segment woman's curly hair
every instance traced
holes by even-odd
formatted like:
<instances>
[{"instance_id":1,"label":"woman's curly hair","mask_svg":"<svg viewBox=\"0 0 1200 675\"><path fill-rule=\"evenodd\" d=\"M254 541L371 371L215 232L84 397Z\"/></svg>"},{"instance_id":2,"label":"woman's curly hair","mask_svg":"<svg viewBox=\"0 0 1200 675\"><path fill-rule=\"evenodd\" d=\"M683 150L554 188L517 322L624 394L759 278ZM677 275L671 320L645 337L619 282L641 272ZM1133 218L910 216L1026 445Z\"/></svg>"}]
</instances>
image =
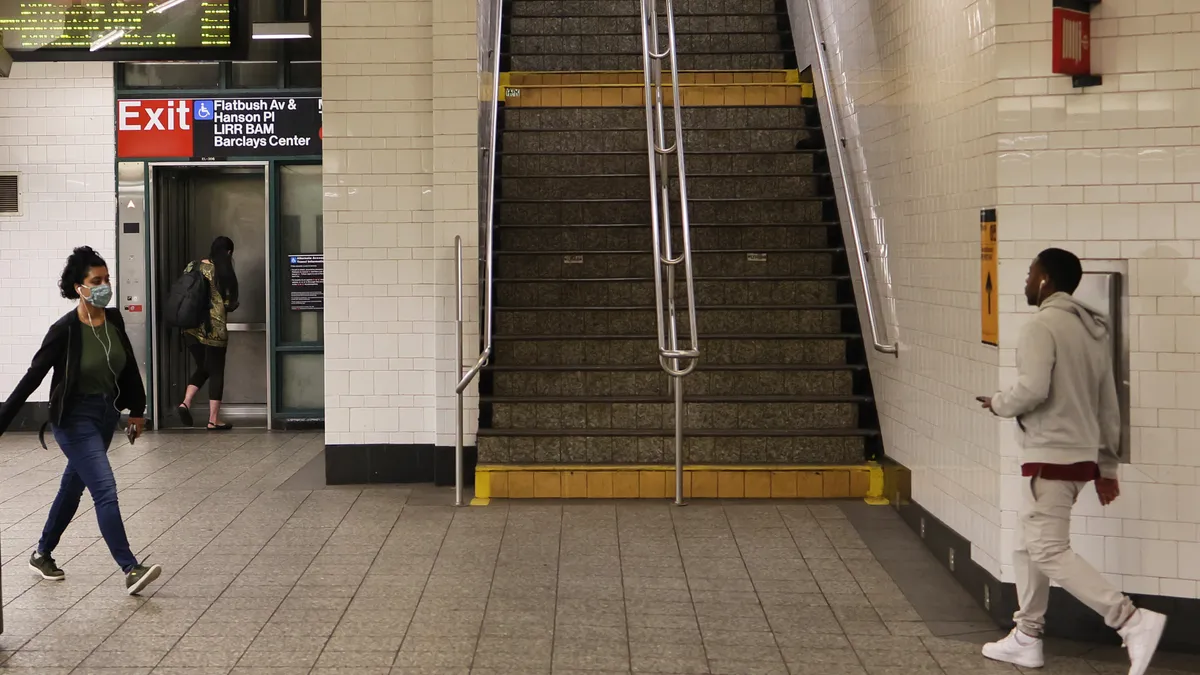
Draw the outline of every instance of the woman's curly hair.
<instances>
[{"instance_id":1,"label":"woman's curly hair","mask_svg":"<svg viewBox=\"0 0 1200 675\"><path fill-rule=\"evenodd\" d=\"M76 289L85 280L90 269L96 267L108 267L105 261L91 246L82 246L74 249L72 253L67 259L61 275L59 287L62 297L70 300L79 299L80 295Z\"/></svg>"}]
</instances>

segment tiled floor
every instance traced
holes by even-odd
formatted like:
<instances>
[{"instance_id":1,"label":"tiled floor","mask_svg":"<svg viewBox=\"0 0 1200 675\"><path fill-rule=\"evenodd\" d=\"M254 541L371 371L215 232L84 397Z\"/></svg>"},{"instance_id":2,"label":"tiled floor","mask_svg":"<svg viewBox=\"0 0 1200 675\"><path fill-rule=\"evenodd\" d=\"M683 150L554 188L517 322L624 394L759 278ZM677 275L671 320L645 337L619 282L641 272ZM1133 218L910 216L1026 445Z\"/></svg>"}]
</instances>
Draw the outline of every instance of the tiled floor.
<instances>
[{"instance_id":1,"label":"tiled floor","mask_svg":"<svg viewBox=\"0 0 1200 675\"><path fill-rule=\"evenodd\" d=\"M696 503L680 510L665 503L493 503L490 507L453 509L448 491L427 488L319 489L321 436L298 434L158 435L111 451L134 547L168 570L152 595L128 599L90 513L82 513L55 554L69 575L64 583L38 582L25 568L63 464L58 452L38 450L31 435L7 435L0 439L0 520L3 549L4 636L0 636L0 669L8 673L176 674L293 673L428 675L651 673L757 675L894 675L1016 673L977 655L977 643L998 634L888 510L854 503ZM1059 644L1044 673L1125 673L1119 653L1111 649ZM1190 660L1162 654L1161 662L1183 668Z\"/></svg>"}]
</instances>

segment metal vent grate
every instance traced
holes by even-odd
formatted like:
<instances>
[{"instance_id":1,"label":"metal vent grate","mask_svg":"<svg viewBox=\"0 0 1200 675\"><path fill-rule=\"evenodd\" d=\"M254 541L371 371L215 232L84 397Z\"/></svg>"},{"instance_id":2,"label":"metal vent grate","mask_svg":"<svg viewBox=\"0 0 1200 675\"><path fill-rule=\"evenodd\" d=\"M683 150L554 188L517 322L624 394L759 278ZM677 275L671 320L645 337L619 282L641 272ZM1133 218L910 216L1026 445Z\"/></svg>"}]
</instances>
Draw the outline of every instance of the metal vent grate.
<instances>
[{"instance_id":1,"label":"metal vent grate","mask_svg":"<svg viewBox=\"0 0 1200 675\"><path fill-rule=\"evenodd\" d=\"M0 215L16 215L20 213L19 187L18 174L12 173L0 173Z\"/></svg>"}]
</instances>

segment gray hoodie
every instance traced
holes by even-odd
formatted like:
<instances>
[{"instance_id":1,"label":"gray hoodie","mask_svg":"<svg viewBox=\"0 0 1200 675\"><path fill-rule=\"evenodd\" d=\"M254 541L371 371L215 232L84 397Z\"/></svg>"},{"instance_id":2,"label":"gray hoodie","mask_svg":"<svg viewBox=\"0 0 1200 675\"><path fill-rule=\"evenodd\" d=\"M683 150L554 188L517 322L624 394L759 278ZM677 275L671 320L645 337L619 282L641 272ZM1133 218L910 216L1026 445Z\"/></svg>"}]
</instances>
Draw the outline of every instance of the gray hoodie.
<instances>
[{"instance_id":1,"label":"gray hoodie","mask_svg":"<svg viewBox=\"0 0 1200 675\"><path fill-rule=\"evenodd\" d=\"M1022 463L1040 463L1064 465L1093 461L1099 464L1102 476L1116 479L1120 438L1120 418L1107 318L1061 291L1044 300L1037 312L1021 330L1017 351L1018 380L1014 386L993 396L992 409L997 416L1017 419L1024 430Z\"/></svg>"}]
</instances>

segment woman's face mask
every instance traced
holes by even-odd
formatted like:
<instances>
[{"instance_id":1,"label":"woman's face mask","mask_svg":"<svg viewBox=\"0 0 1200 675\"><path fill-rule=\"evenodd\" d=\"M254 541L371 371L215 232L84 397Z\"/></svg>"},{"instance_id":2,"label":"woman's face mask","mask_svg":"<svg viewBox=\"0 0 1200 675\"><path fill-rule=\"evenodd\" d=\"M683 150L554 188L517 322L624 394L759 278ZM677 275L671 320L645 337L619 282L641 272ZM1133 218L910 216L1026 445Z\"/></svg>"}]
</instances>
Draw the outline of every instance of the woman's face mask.
<instances>
[{"instance_id":1,"label":"woman's face mask","mask_svg":"<svg viewBox=\"0 0 1200 675\"><path fill-rule=\"evenodd\" d=\"M101 308L106 308L112 300L113 292L111 285L106 283L98 286L91 287L81 286L81 297L86 302L94 307ZM87 294L82 292L87 290Z\"/></svg>"},{"instance_id":2,"label":"woman's face mask","mask_svg":"<svg viewBox=\"0 0 1200 675\"><path fill-rule=\"evenodd\" d=\"M90 268L82 284L77 289L83 302L98 308L106 308L112 300L113 292L107 268L102 266Z\"/></svg>"}]
</instances>

